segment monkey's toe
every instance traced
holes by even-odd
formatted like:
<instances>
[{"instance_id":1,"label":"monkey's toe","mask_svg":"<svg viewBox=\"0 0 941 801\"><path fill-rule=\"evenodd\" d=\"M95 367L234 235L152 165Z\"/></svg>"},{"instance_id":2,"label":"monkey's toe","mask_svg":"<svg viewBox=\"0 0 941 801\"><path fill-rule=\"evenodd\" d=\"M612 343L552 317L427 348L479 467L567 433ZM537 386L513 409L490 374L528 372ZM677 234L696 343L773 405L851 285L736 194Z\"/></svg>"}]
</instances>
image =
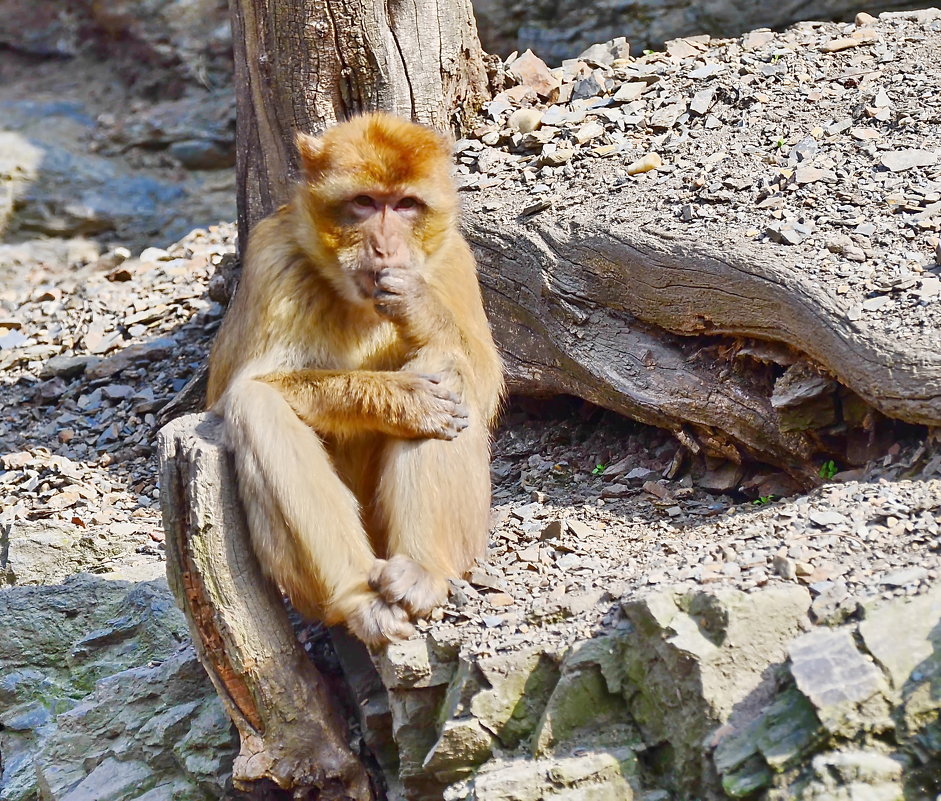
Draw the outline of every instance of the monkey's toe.
<instances>
[{"instance_id":1,"label":"monkey's toe","mask_svg":"<svg viewBox=\"0 0 941 801\"><path fill-rule=\"evenodd\" d=\"M389 643L410 638L416 632L409 619L408 614L402 606L388 603L383 597L375 597L362 603L346 622L350 631L369 647L381 647Z\"/></svg>"},{"instance_id":2,"label":"monkey's toe","mask_svg":"<svg viewBox=\"0 0 941 801\"><path fill-rule=\"evenodd\" d=\"M369 578L369 586L380 594L387 603L401 606L414 617L424 617L445 600L447 593L447 586L444 580L435 576L411 558L400 554L392 557L388 560L377 560Z\"/></svg>"}]
</instances>

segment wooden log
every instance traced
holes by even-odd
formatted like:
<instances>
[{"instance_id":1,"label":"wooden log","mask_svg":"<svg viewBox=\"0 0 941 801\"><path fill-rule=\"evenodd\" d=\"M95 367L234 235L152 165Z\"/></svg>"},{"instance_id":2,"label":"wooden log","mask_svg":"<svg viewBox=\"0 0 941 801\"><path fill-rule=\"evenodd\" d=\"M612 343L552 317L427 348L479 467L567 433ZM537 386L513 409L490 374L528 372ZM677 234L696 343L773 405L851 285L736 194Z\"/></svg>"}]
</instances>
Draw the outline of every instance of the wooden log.
<instances>
[{"instance_id":1,"label":"wooden log","mask_svg":"<svg viewBox=\"0 0 941 801\"><path fill-rule=\"evenodd\" d=\"M814 465L807 461L820 447L808 432L783 431L771 402L771 385L729 368L728 362L701 356L710 336L750 337L788 346L826 369L870 405L891 418L928 425L941 424L941 353L899 340L863 320L851 320L844 312L842 299L780 256L773 246L724 241L720 231L712 241L694 240L658 230L655 221L635 212L603 227L590 220L603 217L589 200L571 216L553 211L531 218L494 219L482 195L466 194L464 224L476 254L489 317L508 366L512 390L533 393L568 392L642 421L678 432L690 431L706 450L727 450L726 459L745 453L810 477ZM511 206L520 199L504 196Z\"/></svg>"},{"instance_id":2,"label":"wooden log","mask_svg":"<svg viewBox=\"0 0 941 801\"><path fill-rule=\"evenodd\" d=\"M234 470L223 446L221 420L210 413L179 418L164 427L158 435L161 499L166 537L168 581L188 620L197 652L239 733L242 744L232 772L235 786L246 790L269 781L299 798L312 791L318 799L369 801L377 797L372 781L360 758L350 749L346 722L336 712L325 683L295 637L279 591L263 573L250 545L242 507L237 497Z\"/></svg>"}]
</instances>

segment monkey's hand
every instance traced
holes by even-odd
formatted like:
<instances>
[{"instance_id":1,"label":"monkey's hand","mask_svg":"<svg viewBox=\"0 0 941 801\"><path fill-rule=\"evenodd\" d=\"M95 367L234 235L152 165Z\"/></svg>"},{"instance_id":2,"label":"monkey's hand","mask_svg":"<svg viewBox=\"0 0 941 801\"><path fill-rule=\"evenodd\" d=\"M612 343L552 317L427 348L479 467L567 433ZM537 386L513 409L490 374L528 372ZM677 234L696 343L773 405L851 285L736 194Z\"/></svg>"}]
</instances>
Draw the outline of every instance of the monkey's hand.
<instances>
[{"instance_id":1,"label":"monkey's hand","mask_svg":"<svg viewBox=\"0 0 941 801\"><path fill-rule=\"evenodd\" d=\"M427 286L422 276L414 269L403 267L389 267L380 271L375 281L375 289L373 293L376 311L394 322L407 323L413 318L418 308L424 301L427 290Z\"/></svg>"},{"instance_id":2,"label":"monkey's hand","mask_svg":"<svg viewBox=\"0 0 941 801\"><path fill-rule=\"evenodd\" d=\"M400 426L418 437L452 440L469 425L469 410L460 396L444 385L442 374L420 374L403 371L399 373L407 391L407 401L400 406L398 417Z\"/></svg>"},{"instance_id":3,"label":"monkey's hand","mask_svg":"<svg viewBox=\"0 0 941 801\"><path fill-rule=\"evenodd\" d=\"M412 617L424 617L447 598L447 583L443 578L435 576L417 562L407 556L398 554L387 560L377 559L369 577L369 586L380 595L390 605L403 607Z\"/></svg>"},{"instance_id":4,"label":"monkey's hand","mask_svg":"<svg viewBox=\"0 0 941 801\"><path fill-rule=\"evenodd\" d=\"M376 278L373 295L375 311L397 325L400 331L415 349L420 349L430 345L449 351L463 349L461 333L455 324L454 315L440 300L430 288L423 276L415 268L389 267L382 270Z\"/></svg>"}]
</instances>

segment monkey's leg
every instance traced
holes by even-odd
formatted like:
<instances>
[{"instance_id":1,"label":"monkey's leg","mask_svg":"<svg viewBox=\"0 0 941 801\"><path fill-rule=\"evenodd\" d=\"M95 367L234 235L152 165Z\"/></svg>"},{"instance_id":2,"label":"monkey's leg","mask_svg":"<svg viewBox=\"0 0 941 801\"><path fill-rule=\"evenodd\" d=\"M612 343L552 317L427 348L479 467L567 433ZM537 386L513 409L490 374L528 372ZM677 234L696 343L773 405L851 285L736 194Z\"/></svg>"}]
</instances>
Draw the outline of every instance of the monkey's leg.
<instances>
[{"instance_id":1,"label":"monkey's leg","mask_svg":"<svg viewBox=\"0 0 941 801\"><path fill-rule=\"evenodd\" d=\"M488 531L490 503L489 435L481 420L472 415L470 426L452 441L431 440L415 441L389 440L383 459L376 498L377 516L387 535L388 561L377 563L370 580L371 585L390 603L401 604L413 615L423 616L446 598L447 579L462 575L484 551Z\"/></svg>"},{"instance_id":2,"label":"monkey's leg","mask_svg":"<svg viewBox=\"0 0 941 801\"><path fill-rule=\"evenodd\" d=\"M300 611L323 619L328 623L345 622L357 637L371 645L406 637L413 633L403 608L388 603L368 586L368 575L376 561L360 520L357 501L333 469L327 452L318 435L299 419L275 389L258 381L242 380L233 384L223 398L219 408L225 420L227 443L234 456L240 492L246 511L254 548L264 569L280 584Z\"/></svg>"}]
</instances>

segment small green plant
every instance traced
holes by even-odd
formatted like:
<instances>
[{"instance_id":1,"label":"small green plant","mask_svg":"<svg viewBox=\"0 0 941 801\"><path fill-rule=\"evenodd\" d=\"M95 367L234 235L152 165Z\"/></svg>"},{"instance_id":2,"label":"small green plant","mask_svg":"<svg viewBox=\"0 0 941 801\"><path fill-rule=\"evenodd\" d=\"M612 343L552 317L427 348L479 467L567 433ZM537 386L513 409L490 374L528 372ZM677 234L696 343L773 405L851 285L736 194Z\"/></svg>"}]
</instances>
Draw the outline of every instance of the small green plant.
<instances>
[{"instance_id":1,"label":"small green plant","mask_svg":"<svg viewBox=\"0 0 941 801\"><path fill-rule=\"evenodd\" d=\"M783 56L783 54L779 53L772 55L771 62L771 64L776 64Z\"/></svg>"},{"instance_id":2,"label":"small green plant","mask_svg":"<svg viewBox=\"0 0 941 801\"><path fill-rule=\"evenodd\" d=\"M597 464L590 473L595 476L603 474L607 466L608 465L602 464Z\"/></svg>"},{"instance_id":3,"label":"small green plant","mask_svg":"<svg viewBox=\"0 0 941 801\"><path fill-rule=\"evenodd\" d=\"M779 137L774 144L774 148L779 150L784 148L785 144L785 140L784 137Z\"/></svg>"},{"instance_id":4,"label":"small green plant","mask_svg":"<svg viewBox=\"0 0 941 801\"><path fill-rule=\"evenodd\" d=\"M657 51L655 51L651 49L644 49L643 51L643 55L650 55Z\"/></svg>"},{"instance_id":5,"label":"small green plant","mask_svg":"<svg viewBox=\"0 0 941 801\"><path fill-rule=\"evenodd\" d=\"M770 494L765 496L760 496L756 499L752 501L752 505L765 505L770 504L774 499L774 494Z\"/></svg>"},{"instance_id":6,"label":"small green plant","mask_svg":"<svg viewBox=\"0 0 941 801\"><path fill-rule=\"evenodd\" d=\"M833 478L839 470L833 460L828 460L821 465L819 472L820 477L828 480Z\"/></svg>"}]
</instances>

